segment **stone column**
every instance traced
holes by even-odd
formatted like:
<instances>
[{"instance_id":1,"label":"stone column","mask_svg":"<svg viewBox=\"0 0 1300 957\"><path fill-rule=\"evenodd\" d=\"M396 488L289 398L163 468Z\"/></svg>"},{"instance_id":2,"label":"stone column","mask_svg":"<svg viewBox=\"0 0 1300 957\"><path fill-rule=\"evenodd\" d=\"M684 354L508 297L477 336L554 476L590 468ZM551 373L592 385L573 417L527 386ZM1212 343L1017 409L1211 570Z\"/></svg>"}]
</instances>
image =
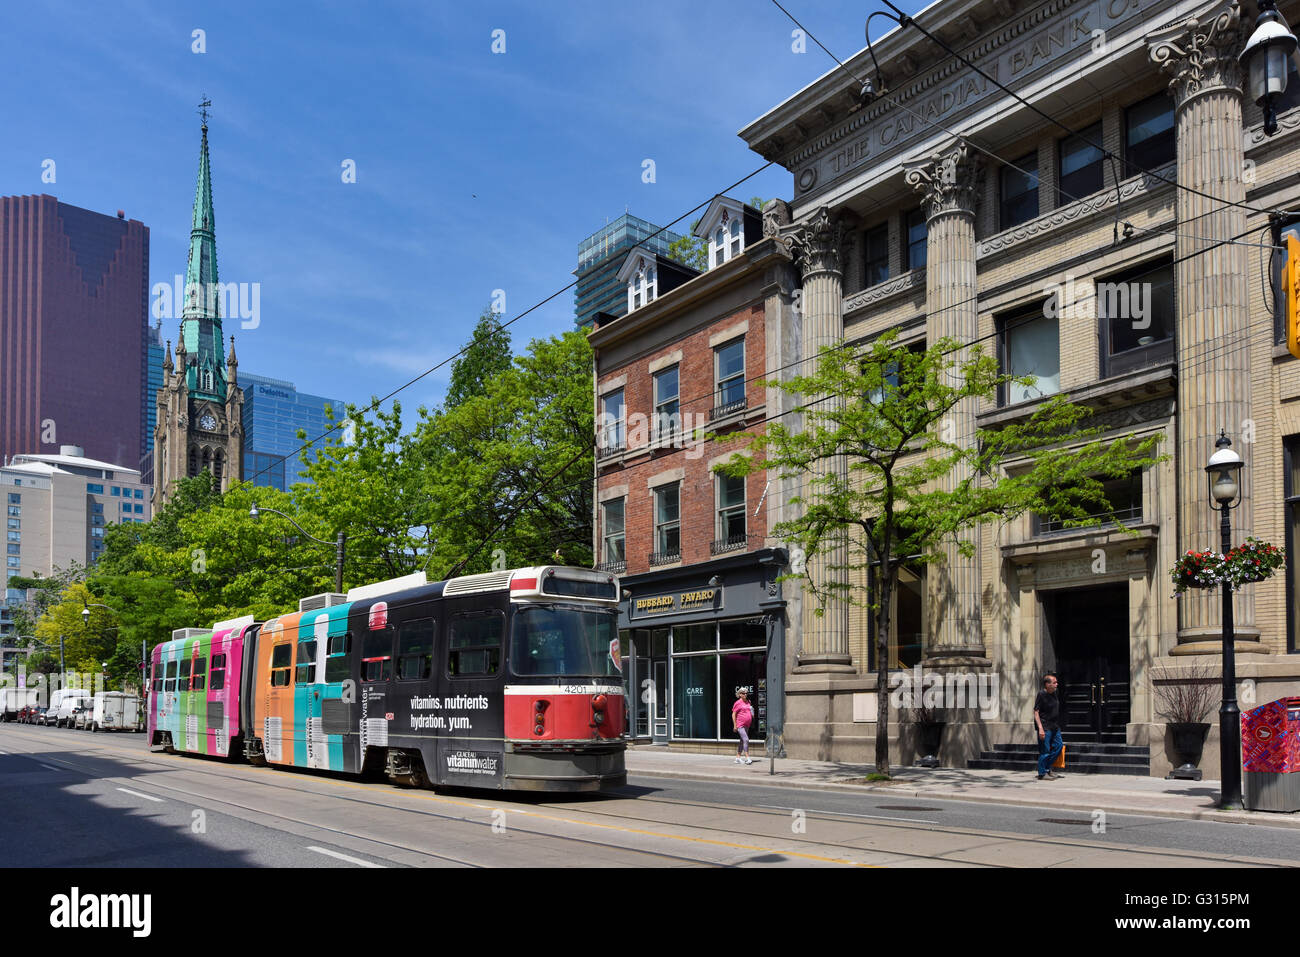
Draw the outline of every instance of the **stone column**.
<instances>
[{"instance_id":1,"label":"stone column","mask_svg":"<svg viewBox=\"0 0 1300 957\"><path fill-rule=\"evenodd\" d=\"M1254 431L1251 421L1247 255L1244 246L1229 243L1202 253L1218 240L1238 236L1248 227L1246 209L1228 204L1244 202L1241 68L1237 59L1247 34L1236 3L1230 3L1201 19L1191 18L1147 36L1150 58L1172 77L1170 87L1176 106L1177 181L1176 210L1180 231L1176 241L1176 326L1178 369L1177 441L1178 551L1220 547L1219 516L1210 498L1204 469L1220 429L1225 429L1245 462L1242 502L1231 514L1234 544L1252 533L1251 471L1270 464L1251 460L1252 447L1242 437ZM1190 590L1179 598L1178 654L1215 653L1221 649L1221 596L1217 590ZM1253 590L1249 587L1235 592L1234 625L1241 651L1263 651L1254 622Z\"/></svg>"},{"instance_id":2,"label":"stone column","mask_svg":"<svg viewBox=\"0 0 1300 957\"><path fill-rule=\"evenodd\" d=\"M803 280L799 307L802 313L801 374L811 374L815 369L820 348L843 341L843 245L847 237L845 218L822 206L807 221L788 228L787 238ZM797 657L796 673L855 673L849 649L849 607L840 592L829 586L833 582L847 582L848 536L841 534L829 540L817 555L808 557L806 571L810 585L817 591L813 601L805 603L801 652ZM834 473L847 482L847 460L840 456L817 464L804 483L801 496L807 500L815 491L817 478ZM818 407L829 411L842 406L843 398L804 396L806 401L819 403ZM821 615L813 614L820 607Z\"/></svg>"},{"instance_id":3,"label":"stone column","mask_svg":"<svg viewBox=\"0 0 1300 957\"><path fill-rule=\"evenodd\" d=\"M960 139L922 161L905 164L905 180L921 194L927 218L927 261L926 265L927 345L932 345L944 337L970 343L978 337L975 225L975 205L982 181L982 160ZM985 664L980 607L980 531L978 527L965 534L976 545L973 557L963 557L955 545L944 546L945 561L927 568L927 590L930 609L926 659L935 666ZM953 410L951 421L943 423L943 430L956 445L967 446L975 441L976 400L968 398ZM943 489L950 490L971 477L969 466L958 466L941 480ZM970 358L970 349L961 349L950 356L958 365Z\"/></svg>"}]
</instances>

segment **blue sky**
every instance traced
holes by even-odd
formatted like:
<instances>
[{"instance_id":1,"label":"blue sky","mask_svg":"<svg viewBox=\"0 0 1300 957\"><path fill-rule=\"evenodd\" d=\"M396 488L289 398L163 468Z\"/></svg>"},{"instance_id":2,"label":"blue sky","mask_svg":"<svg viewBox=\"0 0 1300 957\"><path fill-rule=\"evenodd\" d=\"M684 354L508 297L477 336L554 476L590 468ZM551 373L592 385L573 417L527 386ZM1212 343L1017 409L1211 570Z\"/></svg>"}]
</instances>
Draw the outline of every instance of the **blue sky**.
<instances>
[{"instance_id":1,"label":"blue sky","mask_svg":"<svg viewBox=\"0 0 1300 957\"><path fill-rule=\"evenodd\" d=\"M52 193L59 200L112 215L119 207L151 228L151 285L184 272L198 151L200 94L212 98L210 134L220 279L260 284L260 325L249 330L228 319L244 371L293 380L302 390L358 402L386 392L460 349L496 288L505 290L507 320L572 281L578 241L626 210L663 225L762 164L735 132L835 65L811 40L804 55L791 52L793 26L771 2L731 0L653 3L150 3L119 0L113 3L43 3L7 9L0 54L12 82L0 106L0 194ZM792 0L785 6L842 59L861 49L868 5ZM571 290L511 326L516 348L573 327ZM791 196L790 174L775 166L734 191L741 198ZM407 410L441 401L449 366L399 395ZM642 161L655 160L656 183L642 183ZM493 30L505 30L505 54L492 53ZM45 159L55 160L55 184L40 181ZM342 182L343 163L356 163L356 183ZM192 52L197 29L204 30L205 53ZM177 321L167 318L163 334L175 340Z\"/></svg>"}]
</instances>

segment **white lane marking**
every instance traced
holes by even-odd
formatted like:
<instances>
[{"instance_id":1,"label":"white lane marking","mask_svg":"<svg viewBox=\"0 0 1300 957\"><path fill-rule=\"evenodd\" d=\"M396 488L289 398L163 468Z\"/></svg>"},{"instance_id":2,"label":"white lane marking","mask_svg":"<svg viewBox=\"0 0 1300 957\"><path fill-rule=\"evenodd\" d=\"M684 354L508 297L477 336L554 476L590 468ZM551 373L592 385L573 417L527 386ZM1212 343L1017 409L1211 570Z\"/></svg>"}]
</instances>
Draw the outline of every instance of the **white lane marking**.
<instances>
[{"instance_id":1,"label":"white lane marking","mask_svg":"<svg viewBox=\"0 0 1300 957\"><path fill-rule=\"evenodd\" d=\"M910 823L916 823L939 824L940 822L934 820L881 816L848 812L843 812L824 810L816 810L815 813L862 818L866 819ZM795 808L783 806L765 805L760 804L755 806L760 807L785 810L795 810Z\"/></svg>"},{"instance_id":2,"label":"white lane marking","mask_svg":"<svg viewBox=\"0 0 1300 957\"><path fill-rule=\"evenodd\" d=\"M351 857L328 849L316 846L308 846L307 849L321 854L345 861L364 867L373 868L383 868L383 865Z\"/></svg>"},{"instance_id":3,"label":"white lane marking","mask_svg":"<svg viewBox=\"0 0 1300 957\"><path fill-rule=\"evenodd\" d=\"M132 796L160 803L164 803L164 799L120 787L115 788L122 792Z\"/></svg>"}]
</instances>

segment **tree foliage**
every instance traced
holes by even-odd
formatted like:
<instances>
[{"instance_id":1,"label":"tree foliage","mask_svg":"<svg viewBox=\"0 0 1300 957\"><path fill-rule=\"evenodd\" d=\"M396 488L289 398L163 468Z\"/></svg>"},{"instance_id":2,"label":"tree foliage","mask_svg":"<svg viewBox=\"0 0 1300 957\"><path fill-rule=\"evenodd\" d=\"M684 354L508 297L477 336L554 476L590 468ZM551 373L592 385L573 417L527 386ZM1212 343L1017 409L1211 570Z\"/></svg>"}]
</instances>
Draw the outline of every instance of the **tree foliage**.
<instances>
[{"instance_id":1,"label":"tree foliage","mask_svg":"<svg viewBox=\"0 0 1300 957\"><path fill-rule=\"evenodd\" d=\"M967 532L987 522L1011 520L1031 511L1059 518L1068 526L1084 526L1115 519L1102 484L1160 461L1152 455L1159 437L1113 436L1087 422L1092 412L1058 394L1040 403L1027 416L994 429L977 429L973 441L962 442L953 429L954 416L967 402L994 399L1000 387L1013 382L1032 386L1033 378L1001 374L995 359L970 346L964 359L955 357L961 343L945 338L918 352L900 344L891 330L864 348L845 345L822 349L814 373L768 384L801 397L802 429L777 420L752 443L753 458L735 456L718 469L734 476L768 468L786 478L807 481L808 494L791 499L801 514L772 529L812 557L847 543L848 561L821 580L805 582L820 607L831 597L870 609L876 624L876 670L881 697L876 742L876 770L889 774L887 686L890 600L902 560L942 563L947 545L970 557L975 551ZM838 459L847 465L843 472L827 466ZM857 583L865 576L871 586L864 592Z\"/></svg>"}]
</instances>

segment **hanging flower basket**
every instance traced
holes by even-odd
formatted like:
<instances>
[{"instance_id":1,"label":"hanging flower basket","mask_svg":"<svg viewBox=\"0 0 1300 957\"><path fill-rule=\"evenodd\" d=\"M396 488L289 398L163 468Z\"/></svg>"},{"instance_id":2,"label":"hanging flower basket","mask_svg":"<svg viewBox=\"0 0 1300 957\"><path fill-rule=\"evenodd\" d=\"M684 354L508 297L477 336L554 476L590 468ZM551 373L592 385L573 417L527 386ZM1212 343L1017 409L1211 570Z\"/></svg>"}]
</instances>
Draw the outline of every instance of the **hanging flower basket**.
<instances>
[{"instance_id":1,"label":"hanging flower basket","mask_svg":"<svg viewBox=\"0 0 1300 957\"><path fill-rule=\"evenodd\" d=\"M1170 572L1177 594L1191 588L1214 588L1226 582L1235 587L1245 584L1267 580L1286 563L1284 549L1251 537L1243 544L1235 547L1225 555L1214 551L1198 551L1190 550L1180 557Z\"/></svg>"},{"instance_id":2,"label":"hanging flower basket","mask_svg":"<svg viewBox=\"0 0 1300 957\"><path fill-rule=\"evenodd\" d=\"M1236 585L1267 580L1285 564L1285 553L1284 549L1251 537L1228 553L1223 564L1224 574Z\"/></svg>"}]
</instances>

